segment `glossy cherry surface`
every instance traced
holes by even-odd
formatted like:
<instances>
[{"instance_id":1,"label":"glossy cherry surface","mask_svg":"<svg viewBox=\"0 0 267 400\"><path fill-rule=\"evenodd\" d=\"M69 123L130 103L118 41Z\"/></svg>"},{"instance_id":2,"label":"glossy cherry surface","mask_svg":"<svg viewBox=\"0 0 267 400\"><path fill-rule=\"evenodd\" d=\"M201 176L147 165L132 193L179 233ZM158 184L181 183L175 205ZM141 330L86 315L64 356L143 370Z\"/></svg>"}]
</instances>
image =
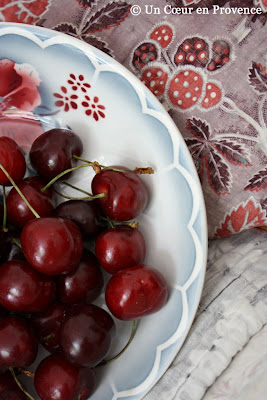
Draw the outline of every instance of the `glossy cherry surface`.
<instances>
[{"instance_id":1,"label":"glossy cherry surface","mask_svg":"<svg viewBox=\"0 0 267 400\"><path fill-rule=\"evenodd\" d=\"M55 128L40 135L32 144L30 152L30 160L33 167L41 176L48 180L52 179L60 173L72 167L76 164L76 160L72 156L74 155L81 156L83 149L83 145L81 140L72 130ZM66 179L67 175L63 178Z\"/></svg>"},{"instance_id":2,"label":"glossy cherry surface","mask_svg":"<svg viewBox=\"0 0 267 400\"><path fill-rule=\"evenodd\" d=\"M40 273L32 268L26 261L13 260L5 263L0 266L0 304L8 310L13 311L29 313L36 312L43 310L52 302L55 292L55 283L53 279Z\"/></svg>"},{"instance_id":3,"label":"glossy cherry surface","mask_svg":"<svg viewBox=\"0 0 267 400\"><path fill-rule=\"evenodd\" d=\"M88 305L74 306L71 311L69 311L61 325L60 329L59 340L60 346L64 354L71 362L84 367L93 367L103 360L110 348L115 326L113 319L105 310L95 305Z\"/></svg>"},{"instance_id":4,"label":"glossy cherry surface","mask_svg":"<svg viewBox=\"0 0 267 400\"><path fill-rule=\"evenodd\" d=\"M91 252L84 250L82 257L78 266L74 271L68 274L62 275L57 279L57 295L60 301L67 304L90 303L97 299L102 291L104 284L104 279L103 274L95 255Z\"/></svg>"},{"instance_id":5,"label":"glossy cherry surface","mask_svg":"<svg viewBox=\"0 0 267 400\"><path fill-rule=\"evenodd\" d=\"M148 198L149 196L147 187L139 175L131 171L123 172L114 171L109 169L103 169L95 175L92 181L92 191L94 195L105 193L105 197L98 199L100 205L105 215L112 219L119 221L127 221L133 219L142 212L143 212L148 202ZM114 168L119 168L124 170L128 169L119 165Z\"/></svg>"},{"instance_id":6,"label":"glossy cherry surface","mask_svg":"<svg viewBox=\"0 0 267 400\"><path fill-rule=\"evenodd\" d=\"M124 320L134 320L159 311L166 303L168 296L168 289L166 281L162 274L158 270L153 267L141 264L120 271L111 277L107 285L105 293L106 304L113 315L119 319Z\"/></svg>"},{"instance_id":7,"label":"glossy cherry surface","mask_svg":"<svg viewBox=\"0 0 267 400\"><path fill-rule=\"evenodd\" d=\"M95 254L100 264L108 273L113 274L122 269L142 263L145 257L146 249L144 237L139 229L124 225L122 225L107 230L98 235L95 242Z\"/></svg>"},{"instance_id":8,"label":"glossy cherry surface","mask_svg":"<svg viewBox=\"0 0 267 400\"><path fill-rule=\"evenodd\" d=\"M65 314L68 308L68 306L58 301L55 301L50 305L43 311L38 313L32 314L30 318L30 322L37 336L42 344L48 351L53 352L59 350L58 335L59 329L62 322Z\"/></svg>"},{"instance_id":9,"label":"glossy cherry surface","mask_svg":"<svg viewBox=\"0 0 267 400\"><path fill-rule=\"evenodd\" d=\"M80 230L82 234L85 238L94 238L103 228L103 224L100 219L100 211L97 200L86 201L82 200L70 200L62 203L57 206L54 211L53 215L58 217L65 218L69 219L76 223Z\"/></svg>"},{"instance_id":10,"label":"glossy cherry surface","mask_svg":"<svg viewBox=\"0 0 267 400\"><path fill-rule=\"evenodd\" d=\"M70 272L77 267L81 257L83 249L83 243L81 234L78 228L72 221L60 218L52 217L48 217L46 218L39 218L28 222L24 227L21 234L21 246L26 258L32 267L42 273L49 275L56 275Z\"/></svg>"},{"instance_id":11,"label":"glossy cherry surface","mask_svg":"<svg viewBox=\"0 0 267 400\"><path fill-rule=\"evenodd\" d=\"M46 217L51 216L54 209L53 193L52 189L48 189L42 194L41 189L47 184L41 177L35 176L24 178L18 185L18 187L26 198L30 204L40 217ZM12 188L7 197L7 213L8 221L15 226L21 228L30 220L35 219L34 215L15 188Z\"/></svg>"},{"instance_id":12,"label":"glossy cherry surface","mask_svg":"<svg viewBox=\"0 0 267 400\"><path fill-rule=\"evenodd\" d=\"M25 367L31 365L34 361L37 355L38 343L33 331L28 322L16 316L7 316L0 319L0 369L3 367Z\"/></svg>"},{"instance_id":13,"label":"glossy cherry surface","mask_svg":"<svg viewBox=\"0 0 267 400\"><path fill-rule=\"evenodd\" d=\"M55 353L43 359L36 369L34 380L34 384L36 391L42 400L86 400L91 396L95 389L96 385L96 380L95 373L92 369L79 367L72 364L61 354Z\"/></svg>"},{"instance_id":14,"label":"glossy cherry surface","mask_svg":"<svg viewBox=\"0 0 267 400\"><path fill-rule=\"evenodd\" d=\"M0 136L0 163L6 170L14 181L18 182L22 180L25 174L26 170L26 162L23 154L19 147L14 140L10 138L5 136ZM2 170L0 170L0 183L7 186L11 185L10 181Z\"/></svg>"}]
</instances>

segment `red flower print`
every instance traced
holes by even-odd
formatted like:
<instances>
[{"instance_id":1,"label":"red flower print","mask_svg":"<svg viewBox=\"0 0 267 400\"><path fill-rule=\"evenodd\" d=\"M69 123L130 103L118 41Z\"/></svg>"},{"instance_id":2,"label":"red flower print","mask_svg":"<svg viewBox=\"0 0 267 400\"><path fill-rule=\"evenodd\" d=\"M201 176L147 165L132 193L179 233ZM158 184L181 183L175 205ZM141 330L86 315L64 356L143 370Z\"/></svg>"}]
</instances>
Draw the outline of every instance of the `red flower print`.
<instances>
[{"instance_id":1,"label":"red flower print","mask_svg":"<svg viewBox=\"0 0 267 400\"><path fill-rule=\"evenodd\" d=\"M70 74L70 78L68 81L68 82L71 86L72 90L77 91L79 87L85 94L87 90L87 89L92 87L91 86L89 83L85 82L84 81L84 77L83 75L79 75L77 78L74 74Z\"/></svg>"},{"instance_id":2,"label":"red flower print","mask_svg":"<svg viewBox=\"0 0 267 400\"><path fill-rule=\"evenodd\" d=\"M0 110L5 110L12 107L25 111L32 111L42 102L37 88L40 84L40 80L37 71L30 65L25 63L23 64L17 64L10 60L6 59L2 59L0 62Z\"/></svg>"},{"instance_id":3,"label":"red flower print","mask_svg":"<svg viewBox=\"0 0 267 400\"><path fill-rule=\"evenodd\" d=\"M99 119L99 117L104 118L105 118L105 114L104 114L103 110L105 110L105 106L98 104L99 100L99 99L96 95L91 101L91 98L90 97L86 95L85 97L85 101L82 102L83 107L87 108L86 109L85 112L88 116L92 115L95 120L98 121Z\"/></svg>"},{"instance_id":4,"label":"red flower print","mask_svg":"<svg viewBox=\"0 0 267 400\"><path fill-rule=\"evenodd\" d=\"M70 110L70 107L74 109L77 109L78 107L77 103L73 100L77 100L78 98L78 96L74 94L70 95L68 95L68 92L66 87L64 86L61 87L62 94L58 93L54 93L54 96L60 100L56 100L55 105L58 107L64 107L64 111L66 111L66 112Z\"/></svg>"}]
</instances>

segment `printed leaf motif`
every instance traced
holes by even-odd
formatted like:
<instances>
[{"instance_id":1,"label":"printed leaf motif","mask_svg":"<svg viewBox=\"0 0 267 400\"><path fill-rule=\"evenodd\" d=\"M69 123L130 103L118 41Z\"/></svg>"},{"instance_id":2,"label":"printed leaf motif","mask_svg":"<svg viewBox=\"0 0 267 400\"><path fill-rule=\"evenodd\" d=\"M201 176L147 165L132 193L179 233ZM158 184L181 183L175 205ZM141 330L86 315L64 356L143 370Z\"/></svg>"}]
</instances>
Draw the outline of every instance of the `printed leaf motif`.
<instances>
[{"instance_id":1,"label":"printed leaf motif","mask_svg":"<svg viewBox=\"0 0 267 400\"><path fill-rule=\"evenodd\" d=\"M257 173L250 179L248 185L243 190L258 191L262 189L266 189L267 187L267 168L266 168L262 170L261 170Z\"/></svg>"},{"instance_id":2,"label":"printed leaf motif","mask_svg":"<svg viewBox=\"0 0 267 400\"><path fill-rule=\"evenodd\" d=\"M46 12L50 4L50 0L42 0L22 1L18 1L2 0L0 3L0 13L2 17L1 21L15 22L20 23L35 24L40 18L40 16Z\"/></svg>"},{"instance_id":3,"label":"printed leaf motif","mask_svg":"<svg viewBox=\"0 0 267 400\"><path fill-rule=\"evenodd\" d=\"M82 35L82 40L91 45L99 49L107 54L112 57L113 57L112 50L111 50L107 47L106 43L100 40L96 37L93 35Z\"/></svg>"},{"instance_id":4,"label":"printed leaf motif","mask_svg":"<svg viewBox=\"0 0 267 400\"><path fill-rule=\"evenodd\" d=\"M199 119L193 118L192 119L188 119L186 124L186 128L191 132L193 136L200 139L201 140L208 140L210 135L209 126L206 122Z\"/></svg>"},{"instance_id":5,"label":"printed leaf motif","mask_svg":"<svg viewBox=\"0 0 267 400\"><path fill-rule=\"evenodd\" d=\"M227 159L227 160L235 165L244 166L251 166L251 165L248 159L248 155L246 150L243 145L238 143L233 140L227 139L221 139L217 141L214 140L211 142L214 148Z\"/></svg>"},{"instance_id":6,"label":"printed leaf motif","mask_svg":"<svg viewBox=\"0 0 267 400\"><path fill-rule=\"evenodd\" d=\"M266 212L262 208L260 204L256 204L254 198L250 198L246 203L240 203L237 207L232 209L230 213L226 214L224 221L221 224L220 228L217 228L215 232L215 238L229 236L240 232L246 230L250 228L259 227L266 223Z\"/></svg>"},{"instance_id":7,"label":"printed leaf motif","mask_svg":"<svg viewBox=\"0 0 267 400\"><path fill-rule=\"evenodd\" d=\"M81 4L83 7L88 8L86 7L91 7L95 2L95 0L77 0L79 4Z\"/></svg>"},{"instance_id":8,"label":"printed leaf motif","mask_svg":"<svg viewBox=\"0 0 267 400\"><path fill-rule=\"evenodd\" d=\"M118 1L120 2L112 2L107 5L94 14L89 20L84 27L83 32L87 34L90 33L99 32L105 29L109 29L109 28L117 26L126 18L130 11L130 5L126 2Z\"/></svg>"},{"instance_id":9,"label":"printed leaf motif","mask_svg":"<svg viewBox=\"0 0 267 400\"><path fill-rule=\"evenodd\" d=\"M72 25L67 23L62 23L52 28L55 30L63 33L68 34L72 36L76 36L77 34L76 28Z\"/></svg>"},{"instance_id":10,"label":"printed leaf motif","mask_svg":"<svg viewBox=\"0 0 267 400\"><path fill-rule=\"evenodd\" d=\"M208 176L208 180L212 189L219 195L229 193L232 181L231 178L230 170L228 166L225 162L222 156L214 151L210 147L210 151L206 154L206 163Z\"/></svg>"},{"instance_id":11,"label":"printed leaf motif","mask_svg":"<svg viewBox=\"0 0 267 400\"><path fill-rule=\"evenodd\" d=\"M260 93L264 93L267 92L267 72L265 67L263 67L259 62L258 64L254 62L252 64L252 68L248 71L250 72L249 76L249 79L250 83L256 91Z\"/></svg>"}]
</instances>

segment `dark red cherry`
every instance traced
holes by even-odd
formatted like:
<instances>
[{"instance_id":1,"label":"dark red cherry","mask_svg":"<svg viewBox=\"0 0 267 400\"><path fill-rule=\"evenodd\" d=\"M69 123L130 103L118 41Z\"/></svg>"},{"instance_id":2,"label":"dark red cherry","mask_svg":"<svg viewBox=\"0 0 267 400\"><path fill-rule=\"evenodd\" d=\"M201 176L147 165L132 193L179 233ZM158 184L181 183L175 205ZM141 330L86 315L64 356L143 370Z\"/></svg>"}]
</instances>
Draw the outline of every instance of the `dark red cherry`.
<instances>
[{"instance_id":1,"label":"dark red cherry","mask_svg":"<svg viewBox=\"0 0 267 400\"><path fill-rule=\"evenodd\" d=\"M7 316L0 319L0 369L11 366L14 367L25 367L32 364L37 356L38 344L37 340L29 323L21 318L16 316Z\"/></svg>"},{"instance_id":2,"label":"dark red cherry","mask_svg":"<svg viewBox=\"0 0 267 400\"><path fill-rule=\"evenodd\" d=\"M76 269L68 274L62 275L57 279L57 294L60 301L67 304L75 304L84 302L86 303L90 303L97 299L102 291L104 284L104 277L98 262L94 254L85 250L78 266Z\"/></svg>"},{"instance_id":3,"label":"dark red cherry","mask_svg":"<svg viewBox=\"0 0 267 400\"><path fill-rule=\"evenodd\" d=\"M71 220L76 223L81 232L84 237L89 238L95 237L103 228L100 218L100 210L98 206L98 202L95 200L86 201L80 200L69 200L58 205L55 209L53 215L57 217L66 218Z\"/></svg>"},{"instance_id":4,"label":"dark red cherry","mask_svg":"<svg viewBox=\"0 0 267 400\"><path fill-rule=\"evenodd\" d=\"M128 172L120 172L107 169L103 169L95 175L92 181L92 191L94 195L105 193L105 197L98 199L100 205L103 211L109 218L120 221L126 221L134 218L144 211L148 201L148 190L145 184L138 174L127 170L127 168L121 166L117 166L113 168L120 168Z\"/></svg>"},{"instance_id":5,"label":"dark red cherry","mask_svg":"<svg viewBox=\"0 0 267 400\"><path fill-rule=\"evenodd\" d=\"M14 140L3 135L0 139L0 163L6 170L14 181L18 182L22 180L25 174L26 170L26 162L23 154L19 147ZM10 186L11 184L4 172L0 168L0 184L7 185L5 186Z\"/></svg>"},{"instance_id":6,"label":"dark red cherry","mask_svg":"<svg viewBox=\"0 0 267 400\"><path fill-rule=\"evenodd\" d=\"M6 371L6 372L0 375L0 399L3 400L29 400L29 399L25 393L21 390L15 381L13 377L9 371Z\"/></svg>"},{"instance_id":7,"label":"dark red cherry","mask_svg":"<svg viewBox=\"0 0 267 400\"><path fill-rule=\"evenodd\" d=\"M142 264L121 270L116 274L111 277L107 285L105 293L106 304L113 315L117 318L123 320L134 320L159 311L166 303L168 296L168 289L166 281L162 274L156 268Z\"/></svg>"},{"instance_id":8,"label":"dark red cherry","mask_svg":"<svg viewBox=\"0 0 267 400\"><path fill-rule=\"evenodd\" d=\"M37 367L34 378L34 385L37 393L42 400L87 400L94 392L96 385L96 379L95 372L89 368L84 368L71 364L62 354L56 353L43 359Z\"/></svg>"},{"instance_id":9,"label":"dark red cherry","mask_svg":"<svg viewBox=\"0 0 267 400\"><path fill-rule=\"evenodd\" d=\"M8 310L13 311L28 313L38 312L44 309L52 302L55 292L55 283L53 279L47 276L41 274L32 268L27 262L23 261L13 260L5 263L0 266L0 304Z\"/></svg>"},{"instance_id":10,"label":"dark red cherry","mask_svg":"<svg viewBox=\"0 0 267 400\"><path fill-rule=\"evenodd\" d=\"M60 327L59 338L60 347L67 358L73 363L85 367L93 367L103 360L110 348L115 325L111 316L103 309L95 305L92 304L88 305L74 306L67 314Z\"/></svg>"},{"instance_id":11,"label":"dark red cherry","mask_svg":"<svg viewBox=\"0 0 267 400\"><path fill-rule=\"evenodd\" d=\"M58 301L55 301L42 312L32 314L30 318L30 322L37 336L42 344L48 351L53 352L59 350L58 338L58 334L60 326L67 311L68 306Z\"/></svg>"},{"instance_id":12,"label":"dark red cherry","mask_svg":"<svg viewBox=\"0 0 267 400\"><path fill-rule=\"evenodd\" d=\"M31 266L35 269L44 274L51 275L57 275L67 273L73 270L77 267L81 257L83 249L83 245L82 236L77 226L72 221L65 219L53 217L48 217L46 218L39 218L28 222L24 227L21 234L21 246L26 258Z\"/></svg>"},{"instance_id":13,"label":"dark red cherry","mask_svg":"<svg viewBox=\"0 0 267 400\"><path fill-rule=\"evenodd\" d=\"M41 190L46 184L42 178L38 176L33 176L26 178L18 184L18 187L26 198L35 211L42 217L47 217L51 216L54 209L54 204L53 193L52 189L47 189L43 194ZM30 220L35 219L34 215L15 188L12 188L7 197L7 213L8 221L15 226L21 228Z\"/></svg>"},{"instance_id":14,"label":"dark red cherry","mask_svg":"<svg viewBox=\"0 0 267 400\"><path fill-rule=\"evenodd\" d=\"M146 249L144 237L143 236L139 229L125 225L121 225L103 232L96 238L95 245L95 254L100 264L108 273L113 274L122 269L142 263L144 261Z\"/></svg>"},{"instance_id":15,"label":"dark red cherry","mask_svg":"<svg viewBox=\"0 0 267 400\"><path fill-rule=\"evenodd\" d=\"M55 128L40 135L32 144L30 152L30 160L33 167L37 172L41 176L48 180L52 179L65 170L71 168L76 164L76 160L72 156L74 155L81 156L83 149L83 145L80 139L72 130ZM64 175L65 180L68 175Z\"/></svg>"},{"instance_id":16,"label":"dark red cherry","mask_svg":"<svg viewBox=\"0 0 267 400\"><path fill-rule=\"evenodd\" d=\"M0 318L9 314L9 311L0 305Z\"/></svg>"}]
</instances>

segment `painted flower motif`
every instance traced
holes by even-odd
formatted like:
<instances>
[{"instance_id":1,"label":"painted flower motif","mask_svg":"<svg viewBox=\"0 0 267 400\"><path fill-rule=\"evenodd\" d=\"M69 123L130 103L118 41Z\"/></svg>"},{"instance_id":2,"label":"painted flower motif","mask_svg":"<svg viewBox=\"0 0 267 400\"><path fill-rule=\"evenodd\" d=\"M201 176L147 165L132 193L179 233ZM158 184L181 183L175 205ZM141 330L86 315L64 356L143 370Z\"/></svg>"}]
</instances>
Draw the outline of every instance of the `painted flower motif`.
<instances>
[{"instance_id":1,"label":"painted flower motif","mask_svg":"<svg viewBox=\"0 0 267 400\"><path fill-rule=\"evenodd\" d=\"M18 64L8 59L2 59L0 62L0 110L5 110L12 107L28 112L32 111L41 104L41 99L37 88L40 84L39 76L37 72L33 67L34 66L25 63L21 64Z\"/></svg>"},{"instance_id":2,"label":"painted flower motif","mask_svg":"<svg viewBox=\"0 0 267 400\"><path fill-rule=\"evenodd\" d=\"M84 77L83 75L79 75L77 78L74 74L71 73L70 75L70 79L68 79L68 83L70 84L73 91L77 91L80 88L82 92L86 93L87 89L92 87L91 86L89 83L85 82L84 81Z\"/></svg>"},{"instance_id":3,"label":"painted flower motif","mask_svg":"<svg viewBox=\"0 0 267 400\"><path fill-rule=\"evenodd\" d=\"M91 99L90 97L86 95L85 98L85 99L82 103L81 102L82 106L86 108L85 113L86 115L90 116L92 115L95 120L98 121L99 119L99 117L104 118L105 118L105 113L102 111L105 110L105 106L98 104L99 102L99 98L96 96L95 96Z\"/></svg>"},{"instance_id":4,"label":"painted flower motif","mask_svg":"<svg viewBox=\"0 0 267 400\"><path fill-rule=\"evenodd\" d=\"M60 93L54 93L54 96L60 100L56 100L55 105L58 107L64 107L64 111L66 112L70 110L70 108L77 109L78 107L76 100L78 99L78 95L74 94L69 95L68 92L67 88L64 86L61 87L62 94Z\"/></svg>"}]
</instances>

